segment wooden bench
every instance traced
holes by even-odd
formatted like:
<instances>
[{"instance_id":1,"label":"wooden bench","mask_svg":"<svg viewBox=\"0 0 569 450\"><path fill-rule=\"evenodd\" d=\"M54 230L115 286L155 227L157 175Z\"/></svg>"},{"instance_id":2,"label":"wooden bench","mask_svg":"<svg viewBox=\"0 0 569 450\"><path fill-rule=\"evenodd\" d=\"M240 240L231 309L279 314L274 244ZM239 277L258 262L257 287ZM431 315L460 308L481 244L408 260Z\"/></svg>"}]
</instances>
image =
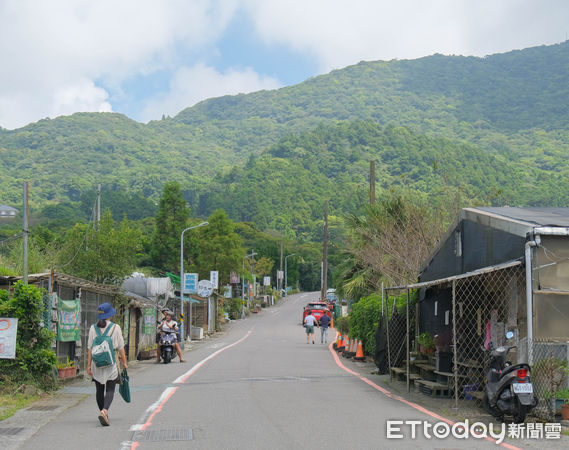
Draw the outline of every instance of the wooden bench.
<instances>
[{"instance_id":1,"label":"wooden bench","mask_svg":"<svg viewBox=\"0 0 569 450\"><path fill-rule=\"evenodd\" d=\"M407 368L391 367L391 370L393 378L400 381L406 381L407 377ZM420 375L416 373L410 373L409 376L410 381L413 382L414 380L421 379Z\"/></svg>"},{"instance_id":2,"label":"wooden bench","mask_svg":"<svg viewBox=\"0 0 569 450\"><path fill-rule=\"evenodd\" d=\"M414 365L420 370L420 377L424 380L434 381L436 380L436 376L434 372L436 370L435 366L433 366L429 364L418 364Z\"/></svg>"}]
</instances>

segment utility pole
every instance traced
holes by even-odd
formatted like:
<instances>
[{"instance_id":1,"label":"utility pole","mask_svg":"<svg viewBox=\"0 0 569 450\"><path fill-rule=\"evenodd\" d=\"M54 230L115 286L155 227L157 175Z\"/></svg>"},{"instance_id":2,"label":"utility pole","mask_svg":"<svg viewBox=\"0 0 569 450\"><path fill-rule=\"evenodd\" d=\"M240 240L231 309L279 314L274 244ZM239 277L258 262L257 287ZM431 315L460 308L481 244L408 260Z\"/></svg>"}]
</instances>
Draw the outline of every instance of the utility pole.
<instances>
[{"instance_id":1,"label":"utility pole","mask_svg":"<svg viewBox=\"0 0 569 450\"><path fill-rule=\"evenodd\" d=\"M29 198L28 186L28 182L26 181L23 186L24 217L23 224L23 275L22 280L24 285L28 285L28 240L29 232L28 228L29 214L28 202Z\"/></svg>"},{"instance_id":2,"label":"utility pole","mask_svg":"<svg viewBox=\"0 0 569 450\"><path fill-rule=\"evenodd\" d=\"M101 190L101 184L98 184L97 191L96 213L96 214L94 226L96 230L98 230L100 218L101 218L100 211Z\"/></svg>"},{"instance_id":3,"label":"utility pole","mask_svg":"<svg viewBox=\"0 0 569 450\"><path fill-rule=\"evenodd\" d=\"M371 159L370 164L370 205L374 205L375 201L375 161Z\"/></svg>"},{"instance_id":4,"label":"utility pole","mask_svg":"<svg viewBox=\"0 0 569 450\"><path fill-rule=\"evenodd\" d=\"M322 283L321 294L321 301L325 301L326 296L327 284L327 256L328 234L328 202L329 201L325 200L324 207L324 233L323 256Z\"/></svg>"},{"instance_id":5,"label":"utility pole","mask_svg":"<svg viewBox=\"0 0 569 450\"><path fill-rule=\"evenodd\" d=\"M284 239L281 238L280 260L280 270L281 274L283 270L283 257L284 243ZM282 288L282 279L280 279L277 275L277 288L278 292L280 292Z\"/></svg>"}]
</instances>

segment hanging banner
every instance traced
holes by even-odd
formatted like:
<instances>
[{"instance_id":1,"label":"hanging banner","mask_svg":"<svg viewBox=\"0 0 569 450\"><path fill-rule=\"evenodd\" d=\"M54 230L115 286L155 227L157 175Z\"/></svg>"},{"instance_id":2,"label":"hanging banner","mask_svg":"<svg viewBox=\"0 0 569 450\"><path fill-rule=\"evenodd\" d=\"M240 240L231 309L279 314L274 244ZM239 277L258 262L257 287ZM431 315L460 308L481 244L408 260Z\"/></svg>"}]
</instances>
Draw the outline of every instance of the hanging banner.
<instances>
[{"instance_id":1,"label":"hanging banner","mask_svg":"<svg viewBox=\"0 0 569 450\"><path fill-rule=\"evenodd\" d=\"M63 300L59 299L57 311L58 313L57 340L63 342L76 341L80 340L80 300Z\"/></svg>"},{"instance_id":2,"label":"hanging banner","mask_svg":"<svg viewBox=\"0 0 569 450\"><path fill-rule=\"evenodd\" d=\"M0 318L0 359L15 359L18 318Z\"/></svg>"},{"instance_id":3,"label":"hanging banner","mask_svg":"<svg viewBox=\"0 0 569 450\"><path fill-rule=\"evenodd\" d=\"M155 308L144 308L143 313L143 334L154 334L156 331L156 315Z\"/></svg>"},{"instance_id":4,"label":"hanging banner","mask_svg":"<svg viewBox=\"0 0 569 450\"><path fill-rule=\"evenodd\" d=\"M123 339L125 342L125 346L128 346L128 341L130 325L130 309L126 309L124 315L124 320L122 329L123 335Z\"/></svg>"}]
</instances>

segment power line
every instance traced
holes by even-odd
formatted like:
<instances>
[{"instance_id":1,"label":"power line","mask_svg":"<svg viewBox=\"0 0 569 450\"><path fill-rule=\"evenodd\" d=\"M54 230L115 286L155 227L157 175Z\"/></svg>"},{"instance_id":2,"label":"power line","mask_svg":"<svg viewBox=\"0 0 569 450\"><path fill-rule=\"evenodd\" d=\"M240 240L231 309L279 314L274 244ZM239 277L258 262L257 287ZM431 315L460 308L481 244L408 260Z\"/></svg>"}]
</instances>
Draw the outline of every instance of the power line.
<instances>
[{"instance_id":1,"label":"power line","mask_svg":"<svg viewBox=\"0 0 569 450\"><path fill-rule=\"evenodd\" d=\"M93 206L91 215L88 223L87 224L83 238L76 251L73 257L66 263L62 265L57 265L53 267L59 269L67 266L71 264L75 259L78 255L82 248L84 243L92 221L95 213L95 209L97 204L97 200L96 200L94 205Z\"/></svg>"},{"instance_id":2,"label":"power line","mask_svg":"<svg viewBox=\"0 0 569 450\"><path fill-rule=\"evenodd\" d=\"M19 234L15 235L14 235L2 240L0 240L0 244L3 244L12 240L14 240L24 236L24 233Z\"/></svg>"}]
</instances>

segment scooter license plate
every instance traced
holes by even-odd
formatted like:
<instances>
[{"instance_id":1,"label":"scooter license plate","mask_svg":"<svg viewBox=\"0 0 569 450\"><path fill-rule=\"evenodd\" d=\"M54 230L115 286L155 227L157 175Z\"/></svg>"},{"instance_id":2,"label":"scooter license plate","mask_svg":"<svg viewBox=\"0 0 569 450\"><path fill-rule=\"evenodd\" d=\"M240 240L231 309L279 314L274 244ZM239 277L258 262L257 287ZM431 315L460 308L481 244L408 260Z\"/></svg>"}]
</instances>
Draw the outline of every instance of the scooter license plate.
<instances>
[{"instance_id":1,"label":"scooter license plate","mask_svg":"<svg viewBox=\"0 0 569 450\"><path fill-rule=\"evenodd\" d=\"M533 393L533 385L530 383L514 383L512 384L514 393Z\"/></svg>"}]
</instances>

